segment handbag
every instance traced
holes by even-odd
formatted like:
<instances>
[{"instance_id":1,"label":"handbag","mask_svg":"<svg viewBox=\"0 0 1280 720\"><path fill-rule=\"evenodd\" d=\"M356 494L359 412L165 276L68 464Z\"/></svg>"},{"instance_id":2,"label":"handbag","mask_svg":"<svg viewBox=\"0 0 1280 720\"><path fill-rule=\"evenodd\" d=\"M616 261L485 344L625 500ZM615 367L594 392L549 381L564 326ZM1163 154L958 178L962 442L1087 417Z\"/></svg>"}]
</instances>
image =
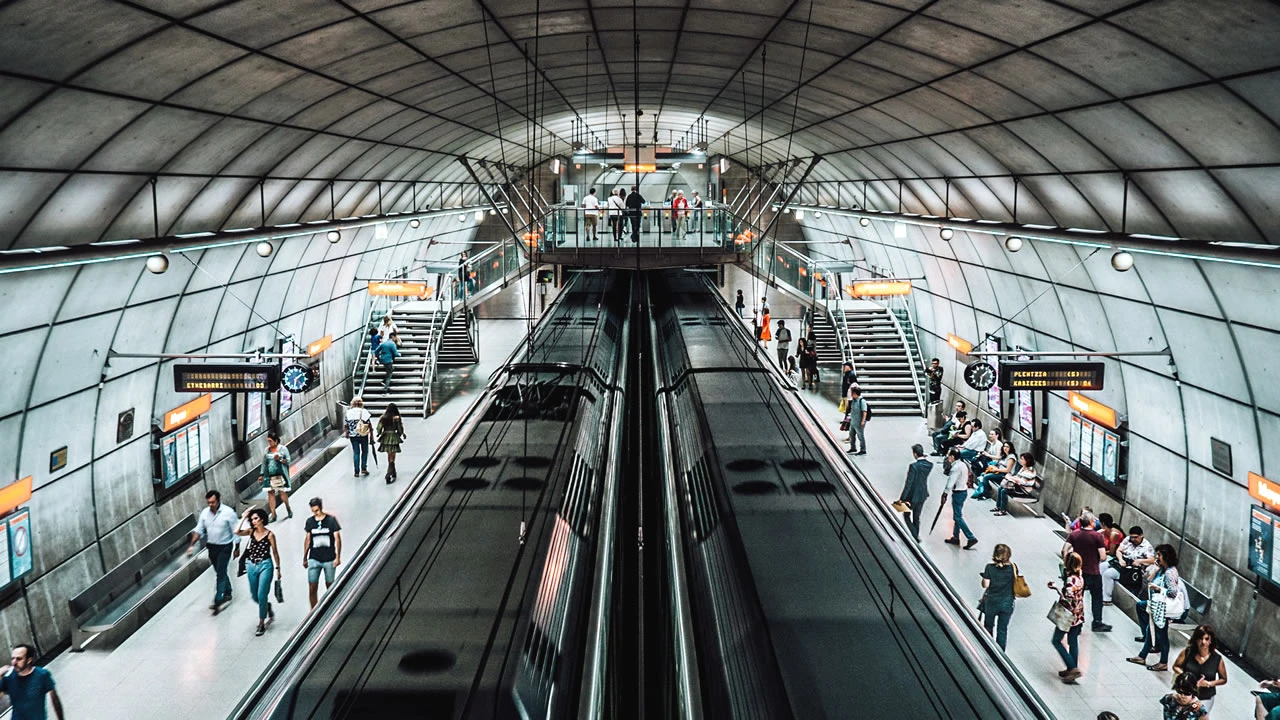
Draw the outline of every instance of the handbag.
<instances>
[{"instance_id":1,"label":"handbag","mask_svg":"<svg viewBox=\"0 0 1280 720\"><path fill-rule=\"evenodd\" d=\"M843 418L840 424L839 429L842 431L849 431L851 424L851 417L847 412Z\"/></svg>"},{"instance_id":2,"label":"handbag","mask_svg":"<svg viewBox=\"0 0 1280 720\"><path fill-rule=\"evenodd\" d=\"M842 413L847 413L849 409L848 406L848 397L842 397L839 403L838 411Z\"/></svg>"},{"instance_id":3,"label":"handbag","mask_svg":"<svg viewBox=\"0 0 1280 720\"><path fill-rule=\"evenodd\" d=\"M909 502L902 500L896 500L891 505L894 510L900 513L907 513L911 512L911 507Z\"/></svg>"},{"instance_id":4,"label":"handbag","mask_svg":"<svg viewBox=\"0 0 1280 720\"><path fill-rule=\"evenodd\" d=\"M1054 601L1048 613L1047 617L1060 632L1069 632L1074 625L1075 619L1074 613L1071 609L1066 607L1059 601Z\"/></svg>"},{"instance_id":5,"label":"handbag","mask_svg":"<svg viewBox=\"0 0 1280 720\"><path fill-rule=\"evenodd\" d=\"M270 477L269 485L273 489L280 489L286 487L287 483L285 477L282 475L274 475Z\"/></svg>"},{"instance_id":6,"label":"handbag","mask_svg":"<svg viewBox=\"0 0 1280 720\"><path fill-rule=\"evenodd\" d=\"M1157 628L1166 626L1167 608L1167 598L1162 590L1156 589L1150 593L1147 607L1151 620L1152 626Z\"/></svg>"},{"instance_id":7,"label":"handbag","mask_svg":"<svg viewBox=\"0 0 1280 720\"><path fill-rule=\"evenodd\" d=\"M274 594L277 603L284 603L284 598L282 584L282 582L279 578L274 581Z\"/></svg>"},{"instance_id":8,"label":"handbag","mask_svg":"<svg viewBox=\"0 0 1280 720\"><path fill-rule=\"evenodd\" d=\"M1015 597L1020 598L1026 598L1031 596L1031 590L1024 576L1021 575L1015 563L1013 566L1014 572L1013 592Z\"/></svg>"},{"instance_id":9,"label":"handbag","mask_svg":"<svg viewBox=\"0 0 1280 720\"><path fill-rule=\"evenodd\" d=\"M237 574L237 578L243 576L247 573L247 554L241 552L240 546L242 541L237 540L234 546L233 552L233 556L239 558Z\"/></svg>"}]
</instances>

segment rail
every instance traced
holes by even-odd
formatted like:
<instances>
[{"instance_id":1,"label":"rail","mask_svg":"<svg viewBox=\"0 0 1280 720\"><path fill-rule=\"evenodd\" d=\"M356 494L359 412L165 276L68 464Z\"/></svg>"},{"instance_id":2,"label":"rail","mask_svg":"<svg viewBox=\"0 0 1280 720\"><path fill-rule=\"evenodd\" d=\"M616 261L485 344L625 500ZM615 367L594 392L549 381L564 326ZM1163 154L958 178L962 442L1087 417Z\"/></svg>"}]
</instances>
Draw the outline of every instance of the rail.
<instances>
[{"instance_id":1,"label":"rail","mask_svg":"<svg viewBox=\"0 0 1280 720\"><path fill-rule=\"evenodd\" d=\"M907 576L935 621L963 654L974 660L969 665L1005 718L1035 717L1050 720L1054 716L1024 677L970 612L969 605L958 595L932 561L909 535L863 473L847 456L839 442L791 383L787 383L779 368L772 368L773 378L787 390L783 395L796 418L815 441L812 447L831 468L844 470L839 475L862 517L866 518L890 556L871 558L880 565L895 568ZM704 279L727 319L737 316L716 289L709 279ZM756 343L742 323L729 322L728 326L747 343ZM840 529L844 534L849 512L845 508ZM896 587L890 587L892 601L902 597ZM924 629L921 620L912 614L912 621ZM906 603L899 603L905 612L911 612Z\"/></svg>"}]
</instances>

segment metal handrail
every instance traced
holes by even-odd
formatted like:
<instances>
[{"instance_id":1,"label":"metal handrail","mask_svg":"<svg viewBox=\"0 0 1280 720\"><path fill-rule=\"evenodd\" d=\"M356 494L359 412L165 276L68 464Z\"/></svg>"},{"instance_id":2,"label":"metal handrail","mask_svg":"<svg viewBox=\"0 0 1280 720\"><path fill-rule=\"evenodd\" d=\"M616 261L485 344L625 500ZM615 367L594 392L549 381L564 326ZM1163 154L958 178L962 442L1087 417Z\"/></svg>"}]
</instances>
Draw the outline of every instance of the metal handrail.
<instances>
[{"instance_id":1,"label":"metal handrail","mask_svg":"<svg viewBox=\"0 0 1280 720\"><path fill-rule=\"evenodd\" d=\"M768 377L786 391L782 393L796 418L815 441L810 447L821 455L830 468L845 470L838 474L853 501L861 506L862 513L891 556L878 562L896 567L910 578L913 586L936 620L945 621L952 615L958 617L968 632L962 635L955 623L947 623L956 642L967 644L970 654L980 652L974 641L985 650L983 662L969 663L992 698L1001 708L1004 717L1025 717L1028 706L1040 712L1036 717L1048 720L1055 717L1026 679L969 611L969 603L959 596L934 563L908 534L904 525L894 517L889 507L865 475L843 450L843 446L802 397L798 389L774 368ZM707 278L706 281L726 318L735 318L736 314ZM730 322L729 326L748 342L755 343L742 323Z\"/></svg>"},{"instance_id":2,"label":"metal handrail","mask_svg":"<svg viewBox=\"0 0 1280 720\"><path fill-rule=\"evenodd\" d=\"M373 352L370 351L361 369L361 358L364 354L365 347L369 346L369 337L368 330L376 326L375 318L376 309L371 307L361 332L360 345L353 362L352 376L353 380L353 397L362 396L366 387L369 371L374 360Z\"/></svg>"},{"instance_id":3,"label":"metal handrail","mask_svg":"<svg viewBox=\"0 0 1280 720\"><path fill-rule=\"evenodd\" d=\"M904 346L911 368L911 375L913 386L922 414L926 409L917 367L917 357L907 339L899 319L893 309L886 306L886 313L889 317Z\"/></svg>"}]
</instances>

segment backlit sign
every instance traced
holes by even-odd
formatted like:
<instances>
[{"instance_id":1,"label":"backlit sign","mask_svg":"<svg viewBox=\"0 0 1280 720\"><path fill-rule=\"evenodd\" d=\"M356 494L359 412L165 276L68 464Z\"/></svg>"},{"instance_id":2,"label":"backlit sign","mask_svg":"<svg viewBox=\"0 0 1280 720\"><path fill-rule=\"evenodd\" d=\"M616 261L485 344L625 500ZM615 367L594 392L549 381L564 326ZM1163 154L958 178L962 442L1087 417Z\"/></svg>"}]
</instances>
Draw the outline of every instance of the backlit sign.
<instances>
[{"instance_id":1,"label":"backlit sign","mask_svg":"<svg viewBox=\"0 0 1280 720\"><path fill-rule=\"evenodd\" d=\"M656 164L650 163L632 163L624 165L624 172L629 173L646 173L655 172L657 168Z\"/></svg>"},{"instance_id":2,"label":"backlit sign","mask_svg":"<svg viewBox=\"0 0 1280 720\"><path fill-rule=\"evenodd\" d=\"M1112 408L1075 392L1068 392L1068 403L1074 411L1098 423L1111 428L1117 428L1119 424L1116 411Z\"/></svg>"},{"instance_id":3,"label":"backlit sign","mask_svg":"<svg viewBox=\"0 0 1280 720\"><path fill-rule=\"evenodd\" d=\"M0 489L0 516L7 514L30 500L32 496L33 484L33 476L27 476Z\"/></svg>"},{"instance_id":4,"label":"backlit sign","mask_svg":"<svg viewBox=\"0 0 1280 720\"><path fill-rule=\"evenodd\" d=\"M275 392L280 386L280 366L275 363L202 364L175 364L174 369L174 386L176 392Z\"/></svg>"},{"instance_id":5,"label":"backlit sign","mask_svg":"<svg viewBox=\"0 0 1280 720\"><path fill-rule=\"evenodd\" d=\"M425 281L369 281L368 286L368 294L375 296L402 297L412 297L427 298L431 293L431 289Z\"/></svg>"},{"instance_id":6,"label":"backlit sign","mask_svg":"<svg viewBox=\"0 0 1280 720\"><path fill-rule=\"evenodd\" d=\"M1275 483L1253 472L1248 472L1248 481L1249 494L1260 502L1273 508L1280 509L1280 484Z\"/></svg>"},{"instance_id":7,"label":"backlit sign","mask_svg":"<svg viewBox=\"0 0 1280 720\"><path fill-rule=\"evenodd\" d=\"M162 428L164 432L168 432L193 420L209 410L211 406L212 394L205 394L177 408L166 413L163 420Z\"/></svg>"},{"instance_id":8,"label":"backlit sign","mask_svg":"<svg viewBox=\"0 0 1280 720\"><path fill-rule=\"evenodd\" d=\"M310 344L307 347L307 354L312 357L316 356L331 346L333 340L332 335L328 335Z\"/></svg>"},{"instance_id":9,"label":"backlit sign","mask_svg":"<svg viewBox=\"0 0 1280 720\"><path fill-rule=\"evenodd\" d=\"M967 354L972 350L973 346L970 342L953 334L948 334L947 339L948 344L954 349L963 354Z\"/></svg>"},{"instance_id":10,"label":"backlit sign","mask_svg":"<svg viewBox=\"0 0 1280 720\"><path fill-rule=\"evenodd\" d=\"M1105 365L1101 362L1053 361L1004 361L999 368L999 387L1004 390L1103 390Z\"/></svg>"},{"instance_id":11,"label":"backlit sign","mask_svg":"<svg viewBox=\"0 0 1280 720\"><path fill-rule=\"evenodd\" d=\"M880 296L895 296L911 294L913 284L909 281L855 281L853 285L852 296L857 297Z\"/></svg>"}]
</instances>

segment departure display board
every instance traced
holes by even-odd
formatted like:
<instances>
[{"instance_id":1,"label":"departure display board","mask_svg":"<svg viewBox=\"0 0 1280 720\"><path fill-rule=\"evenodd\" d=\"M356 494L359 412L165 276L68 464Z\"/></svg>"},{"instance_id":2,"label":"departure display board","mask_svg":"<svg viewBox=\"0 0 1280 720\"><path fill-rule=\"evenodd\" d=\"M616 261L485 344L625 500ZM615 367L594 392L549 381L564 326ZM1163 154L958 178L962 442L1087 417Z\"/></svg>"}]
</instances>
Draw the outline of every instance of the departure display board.
<instances>
[{"instance_id":1,"label":"departure display board","mask_svg":"<svg viewBox=\"0 0 1280 720\"><path fill-rule=\"evenodd\" d=\"M1006 390L1101 390L1104 386L1104 375L1105 365L1100 362L1013 361L1006 361L999 366L999 388Z\"/></svg>"},{"instance_id":2,"label":"departure display board","mask_svg":"<svg viewBox=\"0 0 1280 720\"><path fill-rule=\"evenodd\" d=\"M280 366L275 363L243 363L239 364L174 364L174 384L176 392L273 392L279 389L280 381Z\"/></svg>"}]
</instances>

